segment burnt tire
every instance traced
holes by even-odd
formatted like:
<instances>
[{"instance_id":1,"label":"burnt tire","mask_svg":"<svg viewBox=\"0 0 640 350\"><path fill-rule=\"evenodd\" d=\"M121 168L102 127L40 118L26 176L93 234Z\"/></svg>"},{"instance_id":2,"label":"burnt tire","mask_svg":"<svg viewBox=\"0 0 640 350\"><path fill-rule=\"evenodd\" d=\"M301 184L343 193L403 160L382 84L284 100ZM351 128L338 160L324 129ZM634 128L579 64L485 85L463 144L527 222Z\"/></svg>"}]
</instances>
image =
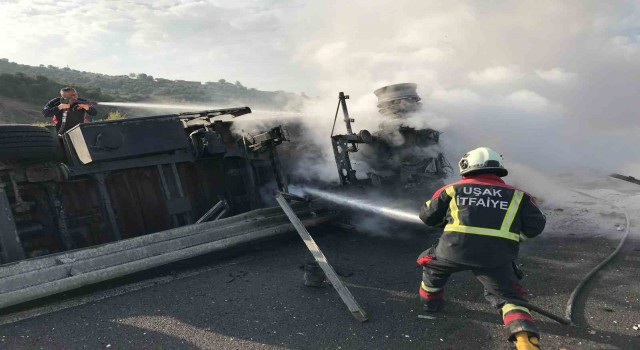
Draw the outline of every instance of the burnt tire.
<instances>
[{"instance_id":1,"label":"burnt tire","mask_svg":"<svg viewBox=\"0 0 640 350\"><path fill-rule=\"evenodd\" d=\"M57 137L49 129L37 126L29 125L16 125L10 124L8 125L0 125L0 160L6 160L17 161L26 160L30 161L39 160L53 160L59 158L60 150L60 146Z\"/></svg>"}]
</instances>

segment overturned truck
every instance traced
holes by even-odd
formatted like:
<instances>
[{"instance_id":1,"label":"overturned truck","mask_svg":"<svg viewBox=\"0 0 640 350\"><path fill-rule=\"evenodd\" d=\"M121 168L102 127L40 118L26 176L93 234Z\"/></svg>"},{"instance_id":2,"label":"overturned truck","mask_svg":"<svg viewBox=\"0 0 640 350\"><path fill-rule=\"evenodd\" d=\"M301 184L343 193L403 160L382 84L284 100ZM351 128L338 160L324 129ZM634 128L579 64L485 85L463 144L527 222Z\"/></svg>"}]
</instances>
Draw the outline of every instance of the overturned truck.
<instances>
[{"instance_id":1,"label":"overturned truck","mask_svg":"<svg viewBox=\"0 0 640 350\"><path fill-rule=\"evenodd\" d=\"M241 107L81 124L71 129L59 138L54 129L28 125L0 125L0 273L0 308L28 300L209 252L236 242L243 242L293 230L285 215L274 206L273 195L278 191L287 192L287 182L279 163L277 146L288 139L285 128L276 127L256 135L238 135L231 131L232 121L220 119L224 116L238 117L252 112L248 107ZM313 203L298 203L293 206L306 224L317 224L329 218L330 214ZM73 284L64 282L75 277Z\"/></svg>"}]
</instances>

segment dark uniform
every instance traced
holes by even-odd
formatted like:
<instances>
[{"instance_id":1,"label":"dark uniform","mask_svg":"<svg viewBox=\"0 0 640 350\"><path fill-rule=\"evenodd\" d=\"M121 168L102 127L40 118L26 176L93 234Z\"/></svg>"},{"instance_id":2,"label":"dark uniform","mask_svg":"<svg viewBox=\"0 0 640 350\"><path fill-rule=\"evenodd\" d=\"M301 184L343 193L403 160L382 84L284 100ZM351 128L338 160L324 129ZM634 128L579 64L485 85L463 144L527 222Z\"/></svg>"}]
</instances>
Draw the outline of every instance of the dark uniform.
<instances>
[{"instance_id":1,"label":"dark uniform","mask_svg":"<svg viewBox=\"0 0 640 350\"><path fill-rule=\"evenodd\" d=\"M44 107L42 113L45 118L51 118L56 127L58 134L62 134L78 124L87 123L88 121L88 115L93 116L97 115L97 110L92 106L87 110L77 108L78 104L88 103L88 101L82 98L76 99L68 110L62 110L57 107L61 104L61 98L60 97L50 100Z\"/></svg>"},{"instance_id":2,"label":"dark uniform","mask_svg":"<svg viewBox=\"0 0 640 350\"><path fill-rule=\"evenodd\" d=\"M450 274L470 269L492 297L492 304L502 309L503 321L511 336L518 332L525 331L538 336L540 335L527 308L506 302L503 298L524 300L514 278L513 261L518 257L519 241L537 236L543 231L547 219L537 206L533 197L525 192L504 183L499 176L493 174L465 175L462 180L444 187L435 192L432 198L421 209L419 218L429 226L444 227L444 232L437 246L426 251L419 258L417 263L423 266L423 280L419 293L426 307L442 304L444 287Z\"/></svg>"}]
</instances>

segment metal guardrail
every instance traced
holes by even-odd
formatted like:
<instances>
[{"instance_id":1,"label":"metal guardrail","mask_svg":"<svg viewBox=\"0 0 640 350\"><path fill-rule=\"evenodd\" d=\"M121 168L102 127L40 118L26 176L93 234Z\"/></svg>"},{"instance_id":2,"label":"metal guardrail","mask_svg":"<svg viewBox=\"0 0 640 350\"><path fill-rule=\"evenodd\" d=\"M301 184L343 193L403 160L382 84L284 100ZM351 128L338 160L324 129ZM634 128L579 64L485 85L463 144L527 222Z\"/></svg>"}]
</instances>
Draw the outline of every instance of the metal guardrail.
<instances>
[{"instance_id":1,"label":"metal guardrail","mask_svg":"<svg viewBox=\"0 0 640 350\"><path fill-rule=\"evenodd\" d=\"M254 211L215 221L196 224L93 247L25 260L0 266L0 309L130 274L201 255L234 247L245 243L296 231L279 206ZM296 203L292 206L305 225L313 226L332 219L332 214L321 216L316 215L317 206L312 203Z\"/></svg>"}]
</instances>

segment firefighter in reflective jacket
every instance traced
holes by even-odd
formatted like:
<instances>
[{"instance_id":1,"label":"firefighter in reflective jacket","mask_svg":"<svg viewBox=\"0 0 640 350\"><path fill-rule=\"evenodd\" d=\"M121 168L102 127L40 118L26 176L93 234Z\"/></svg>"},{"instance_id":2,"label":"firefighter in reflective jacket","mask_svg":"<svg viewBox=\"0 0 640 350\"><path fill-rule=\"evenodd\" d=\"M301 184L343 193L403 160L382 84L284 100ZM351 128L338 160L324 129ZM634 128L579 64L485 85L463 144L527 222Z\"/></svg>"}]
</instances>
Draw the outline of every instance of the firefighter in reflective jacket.
<instances>
[{"instance_id":1,"label":"firefighter in reflective jacket","mask_svg":"<svg viewBox=\"0 0 640 350\"><path fill-rule=\"evenodd\" d=\"M513 264L519 249L519 242L539 235L544 229L546 218L536 204L534 198L525 192L506 184L501 178L509 174L503 164L502 156L488 147L480 147L465 154L459 163L462 180L439 189L421 209L419 218L429 226L444 227L444 231L437 245L422 253L417 262L423 266L423 279L419 292L426 311L437 312L443 304L443 289L451 273L470 270L483 285L487 299L500 309L505 327L509 333L509 339L515 342L518 350L538 349L539 333L528 309L517 304L516 300L524 300L521 287L515 282Z\"/></svg>"}]
</instances>

